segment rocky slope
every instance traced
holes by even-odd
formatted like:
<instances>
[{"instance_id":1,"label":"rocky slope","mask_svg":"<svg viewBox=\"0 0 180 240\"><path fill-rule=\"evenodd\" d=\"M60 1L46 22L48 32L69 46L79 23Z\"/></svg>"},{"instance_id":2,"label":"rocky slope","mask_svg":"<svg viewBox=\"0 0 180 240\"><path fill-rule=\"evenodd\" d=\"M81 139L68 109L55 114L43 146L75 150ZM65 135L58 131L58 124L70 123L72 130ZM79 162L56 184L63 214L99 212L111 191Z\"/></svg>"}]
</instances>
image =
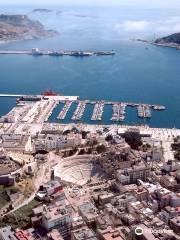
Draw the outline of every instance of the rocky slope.
<instances>
[{"instance_id":1,"label":"rocky slope","mask_svg":"<svg viewBox=\"0 0 180 240\"><path fill-rule=\"evenodd\" d=\"M1 14L0 17L0 41L5 41L29 39L41 38L46 37L51 37L57 34L57 32L53 30L45 30L43 26L39 21L35 21L31 20L25 15L9 15Z\"/></svg>"},{"instance_id":2,"label":"rocky slope","mask_svg":"<svg viewBox=\"0 0 180 240\"><path fill-rule=\"evenodd\" d=\"M170 35L166 37L160 38L156 40L155 41L156 44L160 44L173 45L180 45L180 33L176 33L171 35Z\"/></svg>"}]
</instances>

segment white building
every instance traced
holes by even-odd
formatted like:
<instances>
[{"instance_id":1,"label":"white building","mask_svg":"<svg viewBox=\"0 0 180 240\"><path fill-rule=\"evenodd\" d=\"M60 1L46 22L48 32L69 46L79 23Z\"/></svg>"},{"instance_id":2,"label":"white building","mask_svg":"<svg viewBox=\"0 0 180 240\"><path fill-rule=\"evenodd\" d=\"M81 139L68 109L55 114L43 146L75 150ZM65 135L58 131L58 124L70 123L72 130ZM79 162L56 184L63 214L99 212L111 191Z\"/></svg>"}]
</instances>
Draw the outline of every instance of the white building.
<instances>
[{"instance_id":1,"label":"white building","mask_svg":"<svg viewBox=\"0 0 180 240\"><path fill-rule=\"evenodd\" d=\"M50 134L48 135L40 135L36 141L35 144L35 149L36 151L41 150L45 150L49 151L54 150L59 150L64 149L71 148L80 144L81 142L81 138L79 134L71 136L57 135Z\"/></svg>"},{"instance_id":2,"label":"white building","mask_svg":"<svg viewBox=\"0 0 180 240\"><path fill-rule=\"evenodd\" d=\"M54 228L58 228L63 237L67 237L68 233L69 235L70 228L72 221L72 209L68 201L66 200L62 200L54 206L50 207L45 207L42 216L42 226L48 231Z\"/></svg>"},{"instance_id":3,"label":"white building","mask_svg":"<svg viewBox=\"0 0 180 240\"><path fill-rule=\"evenodd\" d=\"M5 135L1 135L1 138L2 146L5 150L10 151L30 152L34 151L33 150L32 144L31 137L30 135L14 134L3 134Z\"/></svg>"}]
</instances>

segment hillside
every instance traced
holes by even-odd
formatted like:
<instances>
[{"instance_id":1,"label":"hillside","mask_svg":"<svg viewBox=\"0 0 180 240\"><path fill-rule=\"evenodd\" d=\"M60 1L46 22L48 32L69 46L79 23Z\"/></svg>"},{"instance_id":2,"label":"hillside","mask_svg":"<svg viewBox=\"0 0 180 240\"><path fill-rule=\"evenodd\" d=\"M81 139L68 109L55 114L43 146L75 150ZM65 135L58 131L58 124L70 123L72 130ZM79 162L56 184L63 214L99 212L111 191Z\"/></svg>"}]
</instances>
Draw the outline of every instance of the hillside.
<instances>
[{"instance_id":1,"label":"hillside","mask_svg":"<svg viewBox=\"0 0 180 240\"><path fill-rule=\"evenodd\" d=\"M166 37L160 38L156 40L155 41L156 44L167 44L180 45L180 33L177 33L170 35Z\"/></svg>"},{"instance_id":2,"label":"hillside","mask_svg":"<svg viewBox=\"0 0 180 240\"><path fill-rule=\"evenodd\" d=\"M1 14L0 17L0 41L22 40L27 39L31 39L47 37L51 37L57 34L57 32L53 30L45 30L43 25L38 21L34 21L30 19L25 15L9 15Z\"/></svg>"}]
</instances>

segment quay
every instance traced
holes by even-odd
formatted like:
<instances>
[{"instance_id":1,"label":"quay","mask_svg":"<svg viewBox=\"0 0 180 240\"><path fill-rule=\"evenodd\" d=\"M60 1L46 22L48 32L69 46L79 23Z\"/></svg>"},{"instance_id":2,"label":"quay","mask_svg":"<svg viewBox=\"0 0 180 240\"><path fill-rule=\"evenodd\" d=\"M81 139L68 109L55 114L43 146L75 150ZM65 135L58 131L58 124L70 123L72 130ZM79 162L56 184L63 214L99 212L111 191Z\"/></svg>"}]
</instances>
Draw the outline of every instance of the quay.
<instances>
[{"instance_id":1,"label":"quay","mask_svg":"<svg viewBox=\"0 0 180 240\"><path fill-rule=\"evenodd\" d=\"M78 104L78 105L73 115L72 120L80 120L82 117L85 110L86 105L86 101L80 101Z\"/></svg>"},{"instance_id":2,"label":"quay","mask_svg":"<svg viewBox=\"0 0 180 240\"><path fill-rule=\"evenodd\" d=\"M115 55L115 52L113 51L108 51L110 52L104 51L63 51L45 50L41 50L38 48L34 48L31 50L0 50L0 55L25 55L40 56L44 56L42 55L49 56L57 56L55 57L62 56L67 56L80 57L97 56L110 56Z\"/></svg>"},{"instance_id":3,"label":"quay","mask_svg":"<svg viewBox=\"0 0 180 240\"><path fill-rule=\"evenodd\" d=\"M32 54L32 51L20 51L6 50L1 50L0 53L2 55L11 55L9 54L14 55L19 55L17 54L22 55L26 55L30 54L28 55Z\"/></svg>"},{"instance_id":4,"label":"quay","mask_svg":"<svg viewBox=\"0 0 180 240\"><path fill-rule=\"evenodd\" d=\"M23 97L24 99L21 101L27 101L25 100L31 98L35 100L36 99L47 99L59 101L78 101L76 100L80 97L78 96L71 96L55 95L54 96L48 95L34 95L18 94L10 94L6 93L8 94L0 94L0 97L15 98L19 98ZM30 100L27 100L28 101Z\"/></svg>"},{"instance_id":5,"label":"quay","mask_svg":"<svg viewBox=\"0 0 180 240\"><path fill-rule=\"evenodd\" d=\"M24 97L27 95L19 94L0 94L0 97L10 97L15 98Z\"/></svg>"},{"instance_id":6,"label":"quay","mask_svg":"<svg viewBox=\"0 0 180 240\"><path fill-rule=\"evenodd\" d=\"M59 104L59 101L51 100L39 100L41 101L28 102L24 102L24 104L19 105L18 103L9 113L4 116L0 118L0 122L16 123L20 122L23 124L42 124L48 120L57 104Z\"/></svg>"},{"instance_id":7,"label":"quay","mask_svg":"<svg viewBox=\"0 0 180 240\"><path fill-rule=\"evenodd\" d=\"M74 101L67 101L64 106L62 110L60 112L57 118L61 120L64 120L73 102Z\"/></svg>"},{"instance_id":8,"label":"quay","mask_svg":"<svg viewBox=\"0 0 180 240\"><path fill-rule=\"evenodd\" d=\"M57 106L58 102L53 100L54 101L47 101L43 100L43 101L36 102L34 105L30 104L32 105L28 112L27 113L21 120L22 122L31 123L42 123L47 121L51 115L55 107Z\"/></svg>"}]
</instances>

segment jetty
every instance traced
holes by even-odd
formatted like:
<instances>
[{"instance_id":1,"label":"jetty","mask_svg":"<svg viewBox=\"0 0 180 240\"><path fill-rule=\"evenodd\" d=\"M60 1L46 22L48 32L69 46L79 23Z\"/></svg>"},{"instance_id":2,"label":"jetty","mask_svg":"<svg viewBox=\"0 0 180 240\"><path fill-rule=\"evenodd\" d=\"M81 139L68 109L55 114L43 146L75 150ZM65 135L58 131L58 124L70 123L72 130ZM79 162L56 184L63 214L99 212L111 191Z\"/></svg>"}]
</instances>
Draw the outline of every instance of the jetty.
<instances>
[{"instance_id":1,"label":"jetty","mask_svg":"<svg viewBox=\"0 0 180 240\"><path fill-rule=\"evenodd\" d=\"M109 51L63 51L45 50L41 50L38 48L34 48L31 50L0 50L0 55L24 55L41 56L56 56L56 57L60 56L64 56L81 57L98 56L111 56L115 55L115 52L113 50L108 52Z\"/></svg>"},{"instance_id":2,"label":"jetty","mask_svg":"<svg viewBox=\"0 0 180 240\"><path fill-rule=\"evenodd\" d=\"M94 107L93 113L91 119L92 121L96 121L96 120L100 121L102 118L103 111L105 103L104 101L100 101L96 103Z\"/></svg>"},{"instance_id":3,"label":"jetty","mask_svg":"<svg viewBox=\"0 0 180 240\"><path fill-rule=\"evenodd\" d=\"M147 105L140 105L137 107L138 113L138 117L143 118L151 118L152 114L151 116L151 111L149 106Z\"/></svg>"},{"instance_id":4,"label":"jetty","mask_svg":"<svg viewBox=\"0 0 180 240\"><path fill-rule=\"evenodd\" d=\"M74 101L67 101L64 106L62 110L60 112L57 118L61 120L64 120L73 102Z\"/></svg>"},{"instance_id":5,"label":"jetty","mask_svg":"<svg viewBox=\"0 0 180 240\"><path fill-rule=\"evenodd\" d=\"M125 112L126 104L120 103L117 103L113 104L113 114L111 120L114 121L124 121L125 119Z\"/></svg>"},{"instance_id":6,"label":"jetty","mask_svg":"<svg viewBox=\"0 0 180 240\"><path fill-rule=\"evenodd\" d=\"M72 120L80 120L82 117L85 110L86 105L86 101L79 101L78 105L73 115Z\"/></svg>"}]
</instances>

